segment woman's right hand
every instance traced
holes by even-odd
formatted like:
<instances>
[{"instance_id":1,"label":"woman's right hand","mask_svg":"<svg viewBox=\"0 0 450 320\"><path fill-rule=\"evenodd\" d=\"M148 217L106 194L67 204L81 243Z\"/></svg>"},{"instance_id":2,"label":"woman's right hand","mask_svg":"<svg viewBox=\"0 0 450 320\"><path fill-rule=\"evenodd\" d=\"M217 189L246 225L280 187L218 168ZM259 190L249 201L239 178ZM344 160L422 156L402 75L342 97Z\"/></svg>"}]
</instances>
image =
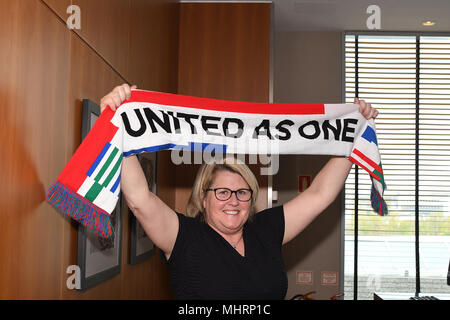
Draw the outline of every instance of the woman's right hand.
<instances>
[{"instance_id":1,"label":"woman's right hand","mask_svg":"<svg viewBox=\"0 0 450 320\"><path fill-rule=\"evenodd\" d=\"M124 84L114 88L112 91L102 98L100 102L100 108L102 113L108 106L114 111L115 111L117 107L121 105L124 101L130 98L131 94L131 89L135 89L138 88L134 85L130 87L128 84Z\"/></svg>"}]
</instances>

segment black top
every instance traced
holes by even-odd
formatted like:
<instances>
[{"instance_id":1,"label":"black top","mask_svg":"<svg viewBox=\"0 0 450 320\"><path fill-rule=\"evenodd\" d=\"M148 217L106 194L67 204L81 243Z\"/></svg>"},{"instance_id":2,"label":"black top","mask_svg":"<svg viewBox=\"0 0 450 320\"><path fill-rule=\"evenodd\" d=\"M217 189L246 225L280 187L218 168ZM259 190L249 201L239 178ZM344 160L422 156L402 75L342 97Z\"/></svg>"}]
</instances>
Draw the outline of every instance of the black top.
<instances>
[{"instance_id":1,"label":"black top","mask_svg":"<svg viewBox=\"0 0 450 320\"><path fill-rule=\"evenodd\" d=\"M274 208L267 209L254 215L252 219L245 224L243 230L243 239L245 246L245 257L241 256L224 238L207 224L195 218L190 218L178 213L179 223L179 230L175 244L168 262L173 293L176 299L284 299L287 289L287 278L281 250L284 233L284 213L282 205Z\"/></svg>"}]
</instances>

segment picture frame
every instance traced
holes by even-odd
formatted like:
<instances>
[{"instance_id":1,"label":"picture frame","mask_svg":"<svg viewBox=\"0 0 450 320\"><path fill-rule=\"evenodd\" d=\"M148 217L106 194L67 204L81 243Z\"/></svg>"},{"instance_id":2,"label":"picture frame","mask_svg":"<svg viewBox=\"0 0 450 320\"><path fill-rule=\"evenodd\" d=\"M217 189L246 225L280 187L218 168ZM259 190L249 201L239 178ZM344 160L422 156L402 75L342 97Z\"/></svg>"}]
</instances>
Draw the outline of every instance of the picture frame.
<instances>
[{"instance_id":1,"label":"picture frame","mask_svg":"<svg viewBox=\"0 0 450 320\"><path fill-rule=\"evenodd\" d=\"M122 196L120 196L116 207L111 215L111 220L115 233L113 237L105 239L97 235L86 227L81 224L78 225L78 234L77 263L80 269L80 286L79 291L83 291L91 288L121 273L121 256L122 218ZM84 139L100 115L100 107L94 102L88 99L83 99L82 108L82 140Z\"/></svg>"},{"instance_id":2,"label":"picture frame","mask_svg":"<svg viewBox=\"0 0 450 320\"><path fill-rule=\"evenodd\" d=\"M155 253L155 247L152 241L149 239L141 225L132 212L129 209L130 223L130 258L129 263L133 265L137 264L147 259ZM149 188L155 195L157 190L157 152L152 152L150 153L142 153L137 156L143 170L146 176Z\"/></svg>"}]
</instances>

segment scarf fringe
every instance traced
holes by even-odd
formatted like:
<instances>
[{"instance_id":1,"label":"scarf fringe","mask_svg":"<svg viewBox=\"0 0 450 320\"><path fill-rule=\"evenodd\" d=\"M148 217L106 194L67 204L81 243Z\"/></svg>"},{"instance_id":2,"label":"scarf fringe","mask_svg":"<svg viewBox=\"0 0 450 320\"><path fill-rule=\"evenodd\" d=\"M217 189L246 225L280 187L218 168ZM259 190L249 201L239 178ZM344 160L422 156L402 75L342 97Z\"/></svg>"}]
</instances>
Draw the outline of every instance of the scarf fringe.
<instances>
[{"instance_id":1,"label":"scarf fringe","mask_svg":"<svg viewBox=\"0 0 450 320\"><path fill-rule=\"evenodd\" d=\"M376 213L381 216L385 216L388 214L388 210L387 205L385 201L378 191L376 189L372 183L371 194L371 203L372 207Z\"/></svg>"},{"instance_id":2,"label":"scarf fringe","mask_svg":"<svg viewBox=\"0 0 450 320\"><path fill-rule=\"evenodd\" d=\"M114 233L114 229L111 223L110 216L108 213L77 194L59 182L58 181L48 189L46 200L55 207L91 230L98 235L104 238L110 238Z\"/></svg>"}]
</instances>

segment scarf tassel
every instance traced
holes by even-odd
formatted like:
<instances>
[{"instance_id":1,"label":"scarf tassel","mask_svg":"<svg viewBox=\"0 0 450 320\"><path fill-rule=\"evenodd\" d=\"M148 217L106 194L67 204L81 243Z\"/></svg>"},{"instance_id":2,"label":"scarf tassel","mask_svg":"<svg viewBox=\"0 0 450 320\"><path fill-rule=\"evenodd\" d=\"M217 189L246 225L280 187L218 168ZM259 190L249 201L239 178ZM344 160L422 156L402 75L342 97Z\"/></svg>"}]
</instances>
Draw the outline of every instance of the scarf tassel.
<instances>
[{"instance_id":1,"label":"scarf tassel","mask_svg":"<svg viewBox=\"0 0 450 320\"><path fill-rule=\"evenodd\" d=\"M114 229L111 223L109 214L74 192L59 182L57 182L49 188L47 194L47 201L53 205L53 206L88 228L98 235L104 238L110 238L114 233Z\"/></svg>"},{"instance_id":2,"label":"scarf tassel","mask_svg":"<svg viewBox=\"0 0 450 320\"><path fill-rule=\"evenodd\" d=\"M385 201L378 191L376 189L372 183L371 194L371 203L372 207L376 213L381 216L385 216L388 214L388 210L387 205Z\"/></svg>"}]
</instances>

